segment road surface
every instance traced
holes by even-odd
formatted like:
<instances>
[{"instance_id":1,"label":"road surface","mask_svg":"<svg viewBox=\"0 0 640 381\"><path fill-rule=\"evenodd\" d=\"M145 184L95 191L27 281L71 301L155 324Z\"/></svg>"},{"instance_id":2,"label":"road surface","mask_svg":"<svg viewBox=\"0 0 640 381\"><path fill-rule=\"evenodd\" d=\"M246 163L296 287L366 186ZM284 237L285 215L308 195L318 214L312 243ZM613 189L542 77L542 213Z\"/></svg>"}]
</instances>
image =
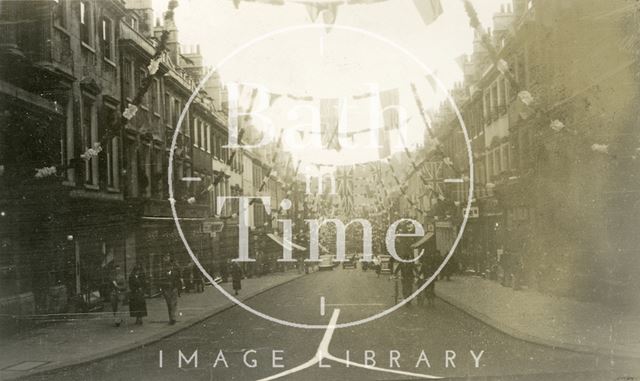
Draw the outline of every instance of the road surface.
<instances>
[{"instance_id":1,"label":"road surface","mask_svg":"<svg viewBox=\"0 0 640 381\"><path fill-rule=\"evenodd\" d=\"M505 335L438 299L434 307L404 307L389 315L366 324L333 330L303 329L284 326L257 317L237 306L151 345L92 363L32 376L29 380L257 380L285 372L282 380L400 380L419 379L409 373L459 380L621 380L640 379L640 366L635 361L573 352L531 344ZM358 269L338 269L313 273L259 295L248 302L253 308L281 319L310 324L344 323L364 318L388 308L394 304L394 280ZM358 367L355 363L366 365L371 368ZM324 315L321 304L324 297ZM307 367L295 368L306 363ZM393 370L394 374L381 369Z\"/></svg>"}]
</instances>

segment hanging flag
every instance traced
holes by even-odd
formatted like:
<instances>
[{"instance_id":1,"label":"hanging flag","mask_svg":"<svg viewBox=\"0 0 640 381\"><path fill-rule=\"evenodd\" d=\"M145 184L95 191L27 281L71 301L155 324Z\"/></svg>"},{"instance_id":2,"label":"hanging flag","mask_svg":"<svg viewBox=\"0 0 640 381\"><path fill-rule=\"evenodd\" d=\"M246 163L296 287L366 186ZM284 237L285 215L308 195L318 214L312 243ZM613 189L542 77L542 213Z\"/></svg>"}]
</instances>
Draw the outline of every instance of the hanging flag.
<instances>
[{"instance_id":1,"label":"hanging flag","mask_svg":"<svg viewBox=\"0 0 640 381\"><path fill-rule=\"evenodd\" d=\"M315 23L317 19L319 14L319 10L317 6L317 4L311 3L306 3L308 4L304 4L310 19L313 23Z\"/></svg>"},{"instance_id":2,"label":"hanging flag","mask_svg":"<svg viewBox=\"0 0 640 381\"><path fill-rule=\"evenodd\" d=\"M334 24L337 17L338 3L331 3L327 4L323 4L323 8L320 12L322 16L324 24L327 24L326 31L328 34L331 30L331 26Z\"/></svg>"},{"instance_id":3,"label":"hanging flag","mask_svg":"<svg viewBox=\"0 0 640 381\"><path fill-rule=\"evenodd\" d=\"M353 209L353 166L348 168L341 168L339 176L338 193L340 197L341 201L341 205L342 209L346 216L351 216Z\"/></svg>"},{"instance_id":4,"label":"hanging flag","mask_svg":"<svg viewBox=\"0 0 640 381\"><path fill-rule=\"evenodd\" d=\"M269 106L273 106L273 105L276 101L276 100L280 98L281 96L280 94L270 93L269 104Z\"/></svg>"},{"instance_id":5,"label":"hanging flag","mask_svg":"<svg viewBox=\"0 0 640 381\"><path fill-rule=\"evenodd\" d=\"M321 135L323 148L328 149L340 150L338 135L339 117L339 100L334 98L332 99L320 99Z\"/></svg>"},{"instance_id":6,"label":"hanging flag","mask_svg":"<svg viewBox=\"0 0 640 381\"><path fill-rule=\"evenodd\" d=\"M399 104L399 90L397 89L386 90L380 93L380 100L383 117L383 125L379 132L379 158L385 158L391 155L390 145L389 131L399 128L399 115L397 107Z\"/></svg>"},{"instance_id":7,"label":"hanging flag","mask_svg":"<svg viewBox=\"0 0 640 381\"><path fill-rule=\"evenodd\" d=\"M428 25L434 22L443 12L442 6L439 0L414 0L414 4L424 23Z\"/></svg>"}]
</instances>

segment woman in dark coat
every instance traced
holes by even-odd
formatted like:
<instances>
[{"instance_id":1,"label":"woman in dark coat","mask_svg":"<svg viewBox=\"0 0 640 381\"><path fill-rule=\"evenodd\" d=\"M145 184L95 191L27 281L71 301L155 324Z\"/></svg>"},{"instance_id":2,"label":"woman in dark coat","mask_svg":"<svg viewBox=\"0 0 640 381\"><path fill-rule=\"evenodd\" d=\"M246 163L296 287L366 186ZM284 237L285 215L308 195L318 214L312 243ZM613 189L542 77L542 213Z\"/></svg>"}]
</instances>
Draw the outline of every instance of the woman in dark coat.
<instances>
[{"instance_id":1,"label":"woman in dark coat","mask_svg":"<svg viewBox=\"0 0 640 381\"><path fill-rule=\"evenodd\" d=\"M241 288L242 270L238 263L236 262L232 262L231 269L232 285L235 292L235 295L238 295L238 292Z\"/></svg>"},{"instance_id":2,"label":"woman in dark coat","mask_svg":"<svg viewBox=\"0 0 640 381\"><path fill-rule=\"evenodd\" d=\"M136 264L129 277L130 298L129 302L130 316L136 318L135 324L142 325L142 317L147 316L145 294L146 278L144 270L140 264Z\"/></svg>"}]
</instances>

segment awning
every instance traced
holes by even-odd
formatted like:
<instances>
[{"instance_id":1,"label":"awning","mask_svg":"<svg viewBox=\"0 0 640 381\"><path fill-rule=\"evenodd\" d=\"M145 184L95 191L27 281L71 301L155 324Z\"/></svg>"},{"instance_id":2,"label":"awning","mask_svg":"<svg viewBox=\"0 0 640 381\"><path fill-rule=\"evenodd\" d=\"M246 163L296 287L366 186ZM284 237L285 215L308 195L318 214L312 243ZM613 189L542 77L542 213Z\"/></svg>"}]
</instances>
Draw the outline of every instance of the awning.
<instances>
[{"instance_id":1,"label":"awning","mask_svg":"<svg viewBox=\"0 0 640 381\"><path fill-rule=\"evenodd\" d=\"M423 245L434 236L434 233L430 232L429 232L424 236L421 239L415 243L411 245L411 248L415 249L418 248Z\"/></svg>"},{"instance_id":2,"label":"awning","mask_svg":"<svg viewBox=\"0 0 640 381\"><path fill-rule=\"evenodd\" d=\"M275 242L279 244L280 246L285 247L285 241L281 238L271 233L267 234L267 236ZM306 248L291 242L286 241L291 244L292 249L301 250L306 250Z\"/></svg>"}]
</instances>

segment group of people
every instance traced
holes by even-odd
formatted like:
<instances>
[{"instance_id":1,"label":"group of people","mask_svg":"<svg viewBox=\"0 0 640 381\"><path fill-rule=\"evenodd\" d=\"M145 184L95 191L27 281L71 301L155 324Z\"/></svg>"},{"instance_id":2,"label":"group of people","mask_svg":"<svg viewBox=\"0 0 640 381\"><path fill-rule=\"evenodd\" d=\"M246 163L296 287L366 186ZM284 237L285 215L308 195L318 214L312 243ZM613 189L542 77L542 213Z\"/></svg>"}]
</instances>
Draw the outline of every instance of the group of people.
<instances>
[{"instance_id":1,"label":"group of people","mask_svg":"<svg viewBox=\"0 0 640 381\"><path fill-rule=\"evenodd\" d=\"M404 262L398 262L393 272L395 276L399 277L401 281L403 299L407 299L414 293L414 285L416 290L422 287L436 272L443 262L444 258L439 250L435 250L432 252L424 253L417 262L410 261ZM438 275L427 285L425 289L417 298L417 304L420 306L424 304L425 298L429 306L433 306L435 302L435 284L438 279L442 279L451 280L451 276L455 273L458 266L454 258L451 258ZM405 260L411 259L413 255L406 255ZM404 303L407 307L411 306L411 301Z\"/></svg>"},{"instance_id":2,"label":"group of people","mask_svg":"<svg viewBox=\"0 0 640 381\"><path fill-rule=\"evenodd\" d=\"M146 275L141 264L137 263L134 267L129 277L129 310L130 316L136 318L135 325L143 325L142 319L147 313L145 296L146 282ZM120 326L123 320L119 310L123 303L127 290L125 284L125 279L119 265L115 265L109 286L109 296L115 327Z\"/></svg>"},{"instance_id":3,"label":"group of people","mask_svg":"<svg viewBox=\"0 0 640 381\"><path fill-rule=\"evenodd\" d=\"M170 255L166 255L163 260L160 276L158 280L158 286L166 302L170 326L176 324L178 299L184 286L184 273ZM145 297L147 285L146 275L142 265L138 262L134 267L128 279L129 287L129 311L130 317L136 317L135 325L143 325L142 318L147 315L146 301ZM119 265L115 265L111 278L109 296L115 327L120 326L123 320L120 310L127 292L125 279ZM239 295L243 273L241 268L236 262L232 262L230 266L232 285L235 295ZM198 268L194 266L191 270L193 274L191 281L195 292L204 292L204 281Z\"/></svg>"}]
</instances>

